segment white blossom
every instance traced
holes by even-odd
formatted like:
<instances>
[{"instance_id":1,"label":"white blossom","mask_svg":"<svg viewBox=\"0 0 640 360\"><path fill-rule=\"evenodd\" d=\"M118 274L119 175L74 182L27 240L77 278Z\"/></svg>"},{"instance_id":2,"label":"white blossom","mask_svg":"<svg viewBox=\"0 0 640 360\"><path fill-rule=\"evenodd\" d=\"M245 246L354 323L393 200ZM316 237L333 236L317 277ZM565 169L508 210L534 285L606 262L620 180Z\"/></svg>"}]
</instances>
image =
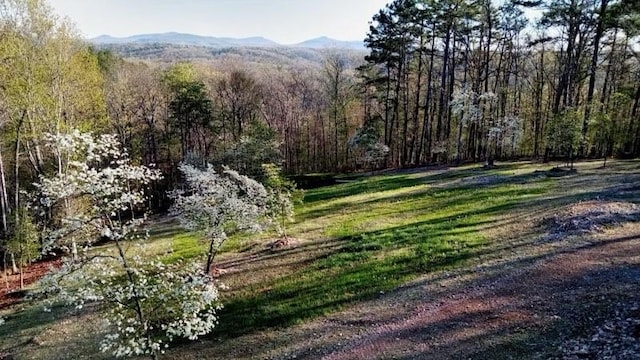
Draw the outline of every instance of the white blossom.
<instances>
[{"instance_id":1,"label":"white blossom","mask_svg":"<svg viewBox=\"0 0 640 360\"><path fill-rule=\"evenodd\" d=\"M203 171L189 164L181 163L179 168L183 175L186 183L186 189L173 191L170 196L175 200L170 212L178 216L182 224L189 229L202 232L210 243L210 251L209 255L213 255L226 239L230 233L241 231L260 231L267 225L269 220L266 216L268 194L263 185L256 181L227 168L223 169L220 173L215 171L210 164Z\"/></svg>"},{"instance_id":2,"label":"white blossom","mask_svg":"<svg viewBox=\"0 0 640 360\"><path fill-rule=\"evenodd\" d=\"M211 331L217 324L216 312L221 308L218 297L218 286L209 276L192 264L165 265L157 259L147 260L138 255L145 253L144 246L131 248L135 255L129 255L119 242L137 238L143 219L118 220L118 213L143 205L145 200L144 187L161 176L159 172L143 166L132 165L126 152L121 150L116 137L112 135L94 136L75 130L68 134L46 134L48 145L58 158L58 172L52 177L41 177L36 187L39 191L41 205L48 209L63 205L70 198L84 198L91 205L85 213L64 214L60 227L47 234L48 245L65 247L64 239L71 234L78 235L90 232L107 236L114 242L118 250L117 256L103 248L92 249L88 240L78 256L65 259L60 268L52 271L40 280L38 288L32 296L47 299L45 306L50 308L60 300L79 309L92 303L102 311L111 331L102 340L100 349L117 357L133 356L157 353L176 337L195 339ZM258 198L265 191L251 183L242 190ZM242 177L230 171L227 182L244 181ZM253 209L243 209L243 215ZM238 227L243 221L236 221Z\"/></svg>"},{"instance_id":3,"label":"white blossom","mask_svg":"<svg viewBox=\"0 0 640 360\"><path fill-rule=\"evenodd\" d=\"M390 148L381 141L379 140L375 130L370 126L364 126L356 131L353 137L349 139L347 145L352 148L361 149L362 153L362 159L364 162L373 166L377 166L384 161L390 152Z\"/></svg>"},{"instance_id":4,"label":"white blossom","mask_svg":"<svg viewBox=\"0 0 640 360\"><path fill-rule=\"evenodd\" d=\"M454 91L450 104L452 116L458 116L462 126L467 126L467 123L476 122L482 118L482 112L479 106L479 100L490 99L492 96L487 93L480 95L473 91L466 88L466 87L461 90Z\"/></svg>"}]
</instances>

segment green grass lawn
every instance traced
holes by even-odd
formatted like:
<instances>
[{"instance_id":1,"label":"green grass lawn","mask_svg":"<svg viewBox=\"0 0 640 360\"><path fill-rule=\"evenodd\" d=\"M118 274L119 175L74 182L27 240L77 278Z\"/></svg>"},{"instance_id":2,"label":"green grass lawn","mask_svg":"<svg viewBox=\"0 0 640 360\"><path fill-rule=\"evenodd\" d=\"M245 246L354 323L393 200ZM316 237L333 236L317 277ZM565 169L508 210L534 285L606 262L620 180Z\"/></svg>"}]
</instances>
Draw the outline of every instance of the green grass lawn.
<instances>
[{"instance_id":1,"label":"green grass lawn","mask_svg":"<svg viewBox=\"0 0 640 360\"><path fill-rule=\"evenodd\" d=\"M428 272L458 265L482 249L487 240L478 230L492 224L494 218L529 201L535 201L553 186L553 182L545 178L519 175L501 168L490 170L472 167L435 174L425 173L371 177L306 192L304 205L297 210L297 221L290 229L291 236L307 240L299 246L312 255L304 257L304 265L291 272L269 278L265 281L236 289L226 300L217 335L236 335L267 327L289 325L339 309L348 304L373 297ZM492 175L500 180L490 184L476 185L472 181L453 183L449 186L442 186L442 181ZM324 247L326 251L314 252L317 247Z\"/></svg>"},{"instance_id":2,"label":"green grass lawn","mask_svg":"<svg viewBox=\"0 0 640 360\"><path fill-rule=\"evenodd\" d=\"M289 228L289 235L298 241L294 247L270 252L263 249L269 235L229 239L223 248L224 252L218 260L219 266L231 270L239 263L242 269L223 276L219 279L232 289L223 295L224 308L220 315L220 324L212 336L221 337L236 336L265 328L286 326L338 310L350 304L378 296L426 273L460 265L481 252L489 240L481 231L493 226L495 219L515 208L542 201L546 193L554 187L555 180L534 174L535 165L510 165L488 170L475 166L457 168L452 170L368 177L307 191L304 204L296 209L296 222ZM178 231L174 222L151 229L150 254L161 255L169 262L201 256L205 249L197 234ZM9 316L6 326L10 327L30 312Z\"/></svg>"}]
</instances>

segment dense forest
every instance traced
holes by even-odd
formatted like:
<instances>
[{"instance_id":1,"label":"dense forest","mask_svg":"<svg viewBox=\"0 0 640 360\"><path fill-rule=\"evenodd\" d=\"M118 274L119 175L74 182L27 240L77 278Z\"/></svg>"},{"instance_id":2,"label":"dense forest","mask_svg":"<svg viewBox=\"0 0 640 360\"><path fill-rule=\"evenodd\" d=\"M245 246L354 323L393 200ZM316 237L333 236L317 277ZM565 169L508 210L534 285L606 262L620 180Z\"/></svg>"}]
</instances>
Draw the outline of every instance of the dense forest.
<instances>
[{"instance_id":1,"label":"dense forest","mask_svg":"<svg viewBox=\"0 0 640 360\"><path fill-rule=\"evenodd\" d=\"M396 1L376 15L366 42L371 51L362 73L366 86L364 101L371 104L365 115L365 125L378 129L384 144L390 148L388 164L396 167L437 162L492 160L497 158L567 156L636 156L639 151L638 105L640 97L637 37L639 28L638 2L558 0L550 1L514 1L498 3L488 1ZM529 24L523 12L526 7L543 8L542 18L535 24Z\"/></svg>"}]
</instances>

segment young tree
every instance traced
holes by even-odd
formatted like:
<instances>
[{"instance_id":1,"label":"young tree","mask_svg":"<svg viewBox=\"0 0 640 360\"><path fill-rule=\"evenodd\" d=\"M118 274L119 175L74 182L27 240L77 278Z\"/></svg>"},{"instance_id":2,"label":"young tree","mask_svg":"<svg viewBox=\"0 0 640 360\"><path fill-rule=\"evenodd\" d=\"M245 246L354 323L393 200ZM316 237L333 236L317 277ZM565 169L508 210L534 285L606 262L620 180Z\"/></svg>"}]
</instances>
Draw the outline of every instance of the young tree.
<instances>
[{"instance_id":1,"label":"young tree","mask_svg":"<svg viewBox=\"0 0 640 360\"><path fill-rule=\"evenodd\" d=\"M548 123L546 128L547 144L551 151L555 152L557 154L566 154L568 165L569 163L571 169L573 169L573 160L574 152L580 143L581 130L579 124L577 111L570 109L558 115Z\"/></svg>"},{"instance_id":2,"label":"young tree","mask_svg":"<svg viewBox=\"0 0 640 360\"><path fill-rule=\"evenodd\" d=\"M220 307L216 285L208 275L187 264L166 265L156 260L144 260L141 255L146 251L142 245L132 248L134 254L129 253L130 243L140 234L136 230L143 222L134 215L145 203L145 186L160 178L159 172L143 166L132 165L126 152L122 151L115 135L104 135L97 137L77 131L71 133L47 135L48 142L58 145L62 153L71 154L66 172L58 172L51 177L42 176L37 185L39 201L43 208L43 214L56 211L68 199L85 199L89 205L86 212L72 214L65 212L60 228L49 230L45 245L45 252L64 246L66 238L74 234L84 236L99 233L113 242L115 249L91 249L91 239L86 240L82 253L75 259L67 258L60 269L43 278L37 296L57 295L49 300L62 299L80 309L87 302L96 303L104 313L112 331L101 342L101 351L109 351L117 357L148 354L155 359L174 337L194 339L211 331L217 323L216 312Z\"/></svg>"},{"instance_id":3,"label":"young tree","mask_svg":"<svg viewBox=\"0 0 640 360\"><path fill-rule=\"evenodd\" d=\"M467 89L463 89L460 91L455 91L450 104L452 115L458 118L458 127L456 149L456 162L460 163L462 159L462 136L463 128L474 122L478 121L481 117L481 113L477 105L478 103L478 95L472 91Z\"/></svg>"},{"instance_id":4,"label":"young tree","mask_svg":"<svg viewBox=\"0 0 640 360\"><path fill-rule=\"evenodd\" d=\"M280 168L274 164L262 164L265 179L264 184L267 191L267 216L275 221L275 228L279 237L287 238L286 227L288 222L293 221L294 211L294 202L302 202L303 192L297 189L294 182L284 177Z\"/></svg>"},{"instance_id":5,"label":"young tree","mask_svg":"<svg viewBox=\"0 0 640 360\"><path fill-rule=\"evenodd\" d=\"M11 224L12 232L8 240L6 250L15 256L18 263L20 279L20 288L24 289L24 267L28 265L40 255L40 247L38 231L26 207L22 206L17 211L16 216L11 218L12 222L19 221Z\"/></svg>"},{"instance_id":6,"label":"young tree","mask_svg":"<svg viewBox=\"0 0 640 360\"><path fill-rule=\"evenodd\" d=\"M211 274L214 259L218 251L230 234L245 231L259 231L263 229L266 221L267 199L267 192L261 184L228 168L224 168L221 172L215 171L209 163L204 170L188 164L182 163L179 168L185 179L185 190L175 190L171 195L175 201L170 212L178 216L185 227L203 233L208 244L204 269L204 274Z\"/></svg>"},{"instance_id":7,"label":"young tree","mask_svg":"<svg viewBox=\"0 0 640 360\"><path fill-rule=\"evenodd\" d=\"M390 151L389 147L384 144L379 138L375 125L370 122L365 124L362 128L358 129L354 135L349 140L347 144L356 154L360 160L373 171L385 163L386 158Z\"/></svg>"}]
</instances>

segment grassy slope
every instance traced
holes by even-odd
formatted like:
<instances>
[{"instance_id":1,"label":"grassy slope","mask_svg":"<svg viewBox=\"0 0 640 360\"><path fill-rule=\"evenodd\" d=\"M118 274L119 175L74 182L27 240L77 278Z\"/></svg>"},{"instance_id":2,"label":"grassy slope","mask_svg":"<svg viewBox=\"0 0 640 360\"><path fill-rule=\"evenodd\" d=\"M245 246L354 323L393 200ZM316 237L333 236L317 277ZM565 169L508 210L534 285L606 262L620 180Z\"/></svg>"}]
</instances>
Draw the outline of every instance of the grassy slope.
<instances>
[{"instance_id":1,"label":"grassy slope","mask_svg":"<svg viewBox=\"0 0 640 360\"><path fill-rule=\"evenodd\" d=\"M310 251L319 246L326 246L328 250L304 259L305 265L293 272L245 287L226 301L219 334L238 334L264 327L285 326L338 309L347 304L375 296L382 291L387 291L423 273L457 265L478 251L487 239L478 230L491 224L493 218L524 202L540 196L552 185L550 181L537 178L524 184L521 178L505 178L493 185L478 187L471 181L443 186L443 182L468 177L496 175L503 170L486 171L476 168L464 168L444 173L424 173L374 177L310 191L305 198L305 204L297 213L298 222L290 229L293 236L311 240L307 245Z\"/></svg>"},{"instance_id":2,"label":"grassy slope","mask_svg":"<svg viewBox=\"0 0 640 360\"><path fill-rule=\"evenodd\" d=\"M494 219L514 208L541 201L554 186L555 180L535 175L533 165L510 165L491 170L474 167L465 167L452 170L372 177L310 191L306 194L305 203L297 212L297 221L290 229L291 236L301 240L295 248L272 252L261 250L264 241L257 239L248 240L232 239L226 246L228 252L219 259L221 267L231 270L222 280L233 289L225 295L225 308L221 314L221 324L214 336L236 336L263 328L285 326L337 310L349 304L370 298L428 272L464 264L465 260L480 252L487 241L481 230L491 227ZM0 340L1 348L24 349L18 352L21 356L37 358L40 353L31 345L25 348L24 340L40 330L33 327L20 326L16 336L16 329L31 312L27 310L9 315L7 324L0 328L0 339L11 336L10 340ZM154 247L161 253L172 247L171 259L192 257L198 254L201 248L194 235L163 229L155 235ZM74 358L79 354L66 354Z\"/></svg>"}]
</instances>

